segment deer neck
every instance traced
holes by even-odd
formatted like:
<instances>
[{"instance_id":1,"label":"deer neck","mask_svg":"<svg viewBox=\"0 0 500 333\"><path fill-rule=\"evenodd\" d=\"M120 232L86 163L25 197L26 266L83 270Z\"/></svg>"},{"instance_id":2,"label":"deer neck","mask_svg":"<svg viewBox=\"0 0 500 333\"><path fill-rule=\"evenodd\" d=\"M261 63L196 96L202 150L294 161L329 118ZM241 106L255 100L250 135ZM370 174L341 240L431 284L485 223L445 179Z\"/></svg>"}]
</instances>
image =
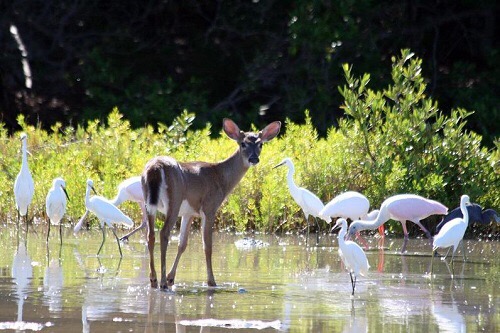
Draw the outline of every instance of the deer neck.
<instances>
[{"instance_id":1,"label":"deer neck","mask_svg":"<svg viewBox=\"0 0 500 333\"><path fill-rule=\"evenodd\" d=\"M242 156L239 149L225 160L219 163L216 167L218 170L226 190L226 194L230 193L243 177L249 168L249 164L246 164L243 160Z\"/></svg>"}]
</instances>

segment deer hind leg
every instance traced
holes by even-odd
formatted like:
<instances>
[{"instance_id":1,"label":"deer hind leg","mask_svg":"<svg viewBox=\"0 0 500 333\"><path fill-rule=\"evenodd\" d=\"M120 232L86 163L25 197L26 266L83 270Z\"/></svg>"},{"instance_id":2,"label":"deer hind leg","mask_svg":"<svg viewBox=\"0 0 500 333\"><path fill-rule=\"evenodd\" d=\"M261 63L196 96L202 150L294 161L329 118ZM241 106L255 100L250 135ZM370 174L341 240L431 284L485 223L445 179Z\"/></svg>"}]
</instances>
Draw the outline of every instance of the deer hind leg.
<instances>
[{"instance_id":1,"label":"deer hind leg","mask_svg":"<svg viewBox=\"0 0 500 333\"><path fill-rule=\"evenodd\" d=\"M189 216L182 216L181 223L180 232L180 236L177 254L174 262L170 271L167 276L167 282L169 287L174 285L176 270L181 257L187 246L188 240L188 236L191 223L192 223L193 217L188 215Z\"/></svg>"},{"instance_id":2,"label":"deer hind leg","mask_svg":"<svg viewBox=\"0 0 500 333\"><path fill-rule=\"evenodd\" d=\"M207 282L208 286L212 287L216 287L216 284L213 272L212 263L212 229L215 217L211 214L207 216L204 214L202 214L202 225L203 233L202 235L203 239L203 243L206 260L207 272Z\"/></svg>"},{"instance_id":3,"label":"deer hind leg","mask_svg":"<svg viewBox=\"0 0 500 333\"><path fill-rule=\"evenodd\" d=\"M154 228L156 213L152 214L148 214L148 246L150 262L150 279L151 287L153 288L157 288L158 286L157 274L156 273L154 261L154 256L155 236L155 232Z\"/></svg>"}]
</instances>

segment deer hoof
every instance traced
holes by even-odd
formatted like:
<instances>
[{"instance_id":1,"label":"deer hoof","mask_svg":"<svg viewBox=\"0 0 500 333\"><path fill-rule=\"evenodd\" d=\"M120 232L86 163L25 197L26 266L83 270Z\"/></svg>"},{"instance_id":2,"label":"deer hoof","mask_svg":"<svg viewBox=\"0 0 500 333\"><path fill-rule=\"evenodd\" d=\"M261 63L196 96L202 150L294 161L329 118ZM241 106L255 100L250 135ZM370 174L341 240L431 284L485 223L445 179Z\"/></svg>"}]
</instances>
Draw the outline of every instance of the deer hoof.
<instances>
[{"instance_id":1,"label":"deer hoof","mask_svg":"<svg viewBox=\"0 0 500 333\"><path fill-rule=\"evenodd\" d=\"M214 280L209 280L207 283L209 287L215 287L217 286Z\"/></svg>"},{"instance_id":2,"label":"deer hoof","mask_svg":"<svg viewBox=\"0 0 500 333\"><path fill-rule=\"evenodd\" d=\"M156 278L154 279L150 279L152 289L153 288L158 288L158 282Z\"/></svg>"}]
</instances>

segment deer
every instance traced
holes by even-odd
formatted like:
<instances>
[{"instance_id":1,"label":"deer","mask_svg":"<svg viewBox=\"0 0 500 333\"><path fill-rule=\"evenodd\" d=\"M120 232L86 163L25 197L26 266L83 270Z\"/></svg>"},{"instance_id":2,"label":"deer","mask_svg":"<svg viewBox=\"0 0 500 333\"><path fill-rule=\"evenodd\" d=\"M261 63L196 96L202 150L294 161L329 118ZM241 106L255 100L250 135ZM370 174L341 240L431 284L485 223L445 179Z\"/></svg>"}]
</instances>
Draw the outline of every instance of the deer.
<instances>
[{"instance_id":1,"label":"deer","mask_svg":"<svg viewBox=\"0 0 500 333\"><path fill-rule=\"evenodd\" d=\"M160 244L160 264L161 270L160 289L168 289L174 285L177 267L181 257L187 246L189 227L196 216L201 219L202 239L205 256L207 273L207 284L210 288L216 286L212 265L212 232L217 211L226 198L241 180L250 167L259 163L259 157L264 144L278 135L281 127L281 122L275 121L269 124L262 130L258 132L244 132L231 120L226 117L223 121L223 130L228 137L238 143L238 149L229 157L222 161L214 163L196 161L190 162L179 162L169 156L157 156L147 162L141 176L141 181L147 214L147 240L150 263L150 282L152 288L158 288L158 283L154 260L155 234L154 228L157 210L164 215L164 222L159 232ZM180 215L181 219L180 232L177 254L170 271L166 275L166 255L170 234Z\"/></svg>"}]
</instances>

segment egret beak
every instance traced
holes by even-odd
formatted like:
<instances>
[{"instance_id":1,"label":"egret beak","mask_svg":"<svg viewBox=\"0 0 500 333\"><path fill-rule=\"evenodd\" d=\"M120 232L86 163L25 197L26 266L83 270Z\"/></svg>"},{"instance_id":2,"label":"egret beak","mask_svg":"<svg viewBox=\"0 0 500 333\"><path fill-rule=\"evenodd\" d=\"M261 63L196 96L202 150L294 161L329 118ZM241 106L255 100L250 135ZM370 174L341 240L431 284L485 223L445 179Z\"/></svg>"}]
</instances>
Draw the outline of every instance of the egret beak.
<instances>
[{"instance_id":1,"label":"egret beak","mask_svg":"<svg viewBox=\"0 0 500 333\"><path fill-rule=\"evenodd\" d=\"M340 228L341 226L341 224L340 223L336 223L332 228L330 231L331 234L334 230L335 230Z\"/></svg>"},{"instance_id":2,"label":"egret beak","mask_svg":"<svg viewBox=\"0 0 500 333\"><path fill-rule=\"evenodd\" d=\"M285 164L285 161L282 162L274 166L273 169L275 169Z\"/></svg>"},{"instance_id":3,"label":"egret beak","mask_svg":"<svg viewBox=\"0 0 500 333\"><path fill-rule=\"evenodd\" d=\"M98 195L98 194L93 186L90 186L94 193L94 194Z\"/></svg>"},{"instance_id":4,"label":"egret beak","mask_svg":"<svg viewBox=\"0 0 500 333\"><path fill-rule=\"evenodd\" d=\"M70 200L70 199L67 192L65 187L63 186L61 186L62 189L66 196L68 200L69 202Z\"/></svg>"}]
</instances>

